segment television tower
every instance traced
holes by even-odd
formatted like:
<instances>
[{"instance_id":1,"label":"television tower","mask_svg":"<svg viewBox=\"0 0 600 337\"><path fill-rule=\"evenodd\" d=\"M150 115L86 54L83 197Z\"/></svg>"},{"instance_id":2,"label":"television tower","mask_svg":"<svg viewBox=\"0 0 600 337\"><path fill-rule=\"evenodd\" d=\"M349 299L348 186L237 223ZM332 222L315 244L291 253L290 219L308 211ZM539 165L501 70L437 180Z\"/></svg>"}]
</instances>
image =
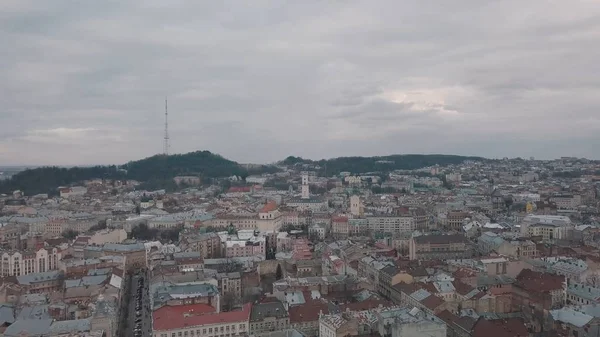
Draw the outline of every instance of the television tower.
<instances>
[{"instance_id":1,"label":"television tower","mask_svg":"<svg viewBox=\"0 0 600 337\"><path fill-rule=\"evenodd\" d=\"M168 111L167 98L165 98L165 126L164 135L163 154L168 156L169 152L169 148L170 146L169 142L168 123Z\"/></svg>"}]
</instances>

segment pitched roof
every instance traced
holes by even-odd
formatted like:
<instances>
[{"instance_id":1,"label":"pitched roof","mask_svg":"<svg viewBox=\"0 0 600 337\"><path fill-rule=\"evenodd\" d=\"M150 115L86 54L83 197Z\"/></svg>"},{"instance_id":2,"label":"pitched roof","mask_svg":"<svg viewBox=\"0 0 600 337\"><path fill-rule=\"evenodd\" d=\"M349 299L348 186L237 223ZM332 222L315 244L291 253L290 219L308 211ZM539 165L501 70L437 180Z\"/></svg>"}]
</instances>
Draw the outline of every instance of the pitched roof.
<instances>
[{"instance_id":1,"label":"pitched roof","mask_svg":"<svg viewBox=\"0 0 600 337\"><path fill-rule=\"evenodd\" d=\"M274 317L279 318L288 316L288 313L284 306L282 302L278 301L271 302L255 304L252 308L250 317L250 321L254 322L262 320L268 317Z\"/></svg>"},{"instance_id":2,"label":"pitched roof","mask_svg":"<svg viewBox=\"0 0 600 337\"><path fill-rule=\"evenodd\" d=\"M262 213L267 213L273 211L277 209L277 203L274 201L269 201L264 205L260 211Z\"/></svg>"},{"instance_id":3,"label":"pitched roof","mask_svg":"<svg viewBox=\"0 0 600 337\"><path fill-rule=\"evenodd\" d=\"M428 308L432 310L436 309L436 308L445 303L445 301L438 297L434 295L431 295L421 301L422 304Z\"/></svg>"},{"instance_id":4,"label":"pitched roof","mask_svg":"<svg viewBox=\"0 0 600 337\"><path fill-rule=\"evenodd\" d=\"M11 337L15 337L22 336L22 334L34 336L36 336L48 333L51 325L53 321L52 319L27 319L25 320L17 320L7 328L4 332L4 336Z\"/></svg>"},{"instance_id":5,"label":"pitched roof","mask_svg":"<svg viewBox=\"0 0 600 337\"><path fill-rule=\"evenodd\" d=\"M461 243L469 243L465 236L457 234L451 235L444 235L436 234L434 235L426 235L418 236L414 238L415 242L419 244L427 244L425 243L434 244L438 244Z\"/></svg>"},{"instance_id":6,"label":"pitched roof","mask_svg":"<svg viewBox=\"0 0 600 337\"><path fill-rule=\"evenodd\" d=\"M529 291L542 292L548 292L561 289L563 288L563 284L565 280L564 276L552 274L548 273L538 272L528 269L524 269L518 274L516 284L522 288Z\"/></svg>"},{"instance_id":7,"label":"pitched roof","mask_svg":"<svg viewBox=\"0 0 600 337\"><path fill-rule=\"evenodd\" d=\"M529 333L522 319L518 318L511 318L495 320L487 320L481 317L479 318L473 327L472 337L517 337L528 336Z\"/></svg>"},{"instance_id":8,"label":"pitched roof","mask_svg":"<svg viewBox=\"0 0 600 337\"><path fill-rule=\"evenodd\" d=\"M244 305L242 310L228 312L214 313L215 309L209 305L203 304L199 304L179 306L165 306L153 312L153 329L157 331L165 331L196 326L239 322L248 321L251 309L251 304L249 303Z\"/></svg>"},{"instance_id":9,"label":"pitched roof","mask_svg":"<svg viewBox=\"0 0 600 337\"><path fill-rule=\"evenodd\" d=\"M309 304L289 307L289 312L290 324L297 323L305 322L318 321L320 313L329 314L328 305L325 303L316 303L312 304Z\"/></svg>"}]
</instances>

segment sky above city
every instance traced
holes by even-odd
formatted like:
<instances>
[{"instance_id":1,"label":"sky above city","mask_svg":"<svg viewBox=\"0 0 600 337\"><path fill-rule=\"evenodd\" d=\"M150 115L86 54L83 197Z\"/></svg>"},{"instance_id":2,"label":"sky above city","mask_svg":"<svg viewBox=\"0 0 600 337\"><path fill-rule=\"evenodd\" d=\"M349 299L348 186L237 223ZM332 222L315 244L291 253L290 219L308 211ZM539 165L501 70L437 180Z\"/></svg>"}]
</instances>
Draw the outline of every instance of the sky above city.
<instances>
[{"instance_id":1,"label":"sky above city","mask_svg":"<svg viewBox=\"0 0 600 337\"><path fill-rule=\"evenodd\" d=\"M129 1L1 0L0 11L0 165L66 165L119 164L163 152L164 98L169 100L169 128L172 154L206 149L240 162L267 163L292 155L315 159L343 156L430 153L476 155L493 158L518 157L553 158L563 156L600 157L600 1L495 0L285 1L169 1L159 0Z\"/></svg>"}]
</instances>

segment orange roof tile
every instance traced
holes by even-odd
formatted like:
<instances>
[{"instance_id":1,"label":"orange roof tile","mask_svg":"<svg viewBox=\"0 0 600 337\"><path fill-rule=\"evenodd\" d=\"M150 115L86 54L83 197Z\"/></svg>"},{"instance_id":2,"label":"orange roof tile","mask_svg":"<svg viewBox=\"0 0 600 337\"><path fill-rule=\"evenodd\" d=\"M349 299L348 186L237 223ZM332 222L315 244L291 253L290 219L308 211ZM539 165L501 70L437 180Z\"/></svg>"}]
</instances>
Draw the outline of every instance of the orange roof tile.
<instances>
[{"instance_id":1,"label":"orange roof tile","mask_svg":"<svg viewBox=\"0 0 600 337\"><path fill-rule=\"evenodd\" d=\"M199 304L179 306L167 306L154 311L153 316L153 327L155 331L166 331L197 326L227 323L244 322L248 321L251 309L251 304L249 303L244 305L242 310L228 312L214 313L215 309L211 306L204 304Z\"/></svg>"},{"instance_id":2,"label":"orange roof tile","mask_svg":"<svg viewBox=\"0 0 600 337\"><path fill-rule=\"evenodd\" d=\"M278 207L276 202L274 201L268 201L260 211L262 213L267 213L276 210L277 208Z\"/></svg>"}]
</instances>

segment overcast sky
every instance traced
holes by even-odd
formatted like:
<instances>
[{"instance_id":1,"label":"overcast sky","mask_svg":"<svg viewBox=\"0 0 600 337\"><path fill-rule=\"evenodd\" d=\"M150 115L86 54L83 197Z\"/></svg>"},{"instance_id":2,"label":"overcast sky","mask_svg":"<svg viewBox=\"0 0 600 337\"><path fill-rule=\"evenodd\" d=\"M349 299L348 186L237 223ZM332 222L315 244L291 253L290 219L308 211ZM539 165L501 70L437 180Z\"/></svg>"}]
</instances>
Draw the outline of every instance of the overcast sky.
<instances>
[{"instance_id":1,"label":"overcast sky","mask_svg":"<svg viewBox=\"0 0 600 337\"><path fill-rule=\"evenodd\" d=\"M489 157L536 157L583 156L600 159L600 1L477 0L329 1L211 1L191 0L49 1L0 0L0 164L75 164L122 163L161 152L164 123L164 98L168 95L171 153L208 150L241 162L271 162L293 155L311 158L406 153L437 153L477 155Z\"/></svg>"}]
</instances>

